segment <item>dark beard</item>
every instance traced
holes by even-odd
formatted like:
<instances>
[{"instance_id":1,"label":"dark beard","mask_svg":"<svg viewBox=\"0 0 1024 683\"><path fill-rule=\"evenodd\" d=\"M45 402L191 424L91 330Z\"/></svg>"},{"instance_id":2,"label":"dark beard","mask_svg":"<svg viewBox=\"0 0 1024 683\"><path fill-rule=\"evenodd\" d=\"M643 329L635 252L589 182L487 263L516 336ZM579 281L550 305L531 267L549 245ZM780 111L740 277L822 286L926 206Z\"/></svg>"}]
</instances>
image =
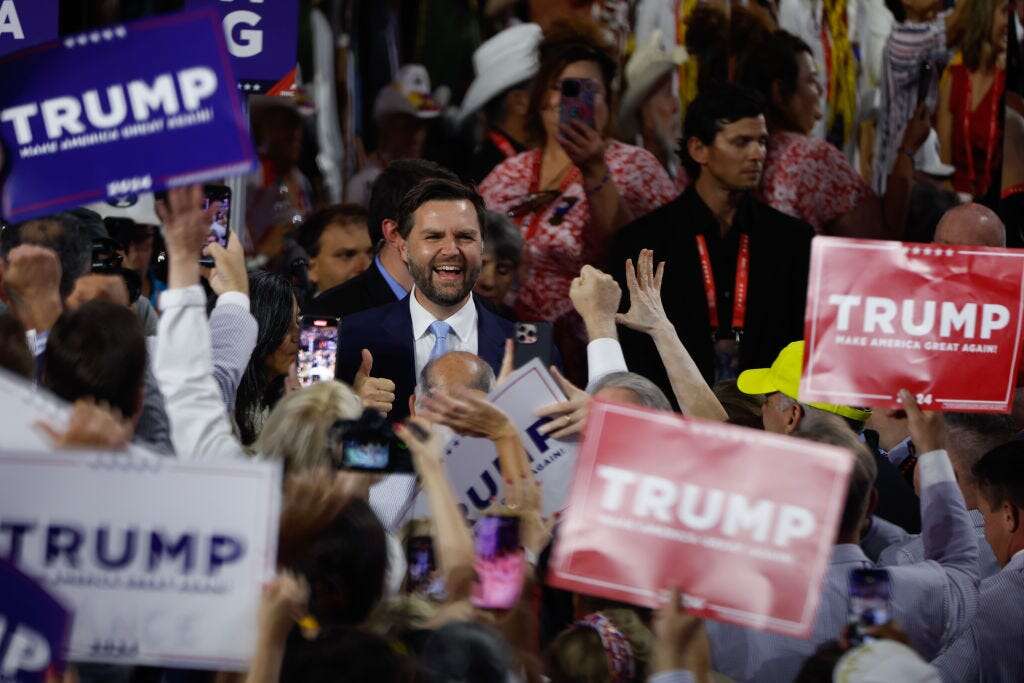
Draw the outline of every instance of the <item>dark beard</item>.
<instances>
[{"instance_id":1,"label":"dark beard","mask_svg":"<svg viewBox=\"0 0 1024 683\"><path fill-rule=\"evenodd\" d=\"M479 267L471 271L465 261L461 264L463 269L463 285L459 290L441 289L435 286L433 280L434 264L433 260L425 269L410 259L407 265L416 287L432 302L441 306L452 306L461 302L469 295L475 285L480 273Z\"/></svg>"}]
</instances>

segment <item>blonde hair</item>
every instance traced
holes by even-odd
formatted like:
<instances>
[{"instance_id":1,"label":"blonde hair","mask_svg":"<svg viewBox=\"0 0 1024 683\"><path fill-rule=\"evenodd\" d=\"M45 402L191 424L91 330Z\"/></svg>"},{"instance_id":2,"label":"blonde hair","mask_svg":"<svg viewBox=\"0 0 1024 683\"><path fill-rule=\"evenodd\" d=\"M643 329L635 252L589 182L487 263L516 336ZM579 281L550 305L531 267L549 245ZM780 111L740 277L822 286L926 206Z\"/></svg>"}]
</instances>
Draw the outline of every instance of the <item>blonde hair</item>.
<instances>
[{"instance_id":1,"label":"blonde hair","mask_svg":"<svg viewBox=\"0 0 1024 683\"><path fill-rule=\"evenodd\" d=\"M341 419L356 419L361 415L363 408L361 401L348 385L335 381L327 381L303 388L287 395L278 403L268 417L253 448L254 452L267 457L284 459L286 472L294 472L330 464L326 449L327 432L335 421Z\"/></svg>"},{"instance_id":2,"label":"blonde hair","mask_svg":"<svg viewBox=\"0 0 1024 683\"><path fill-rule=\"evenodd\" d=\"M548 653L549 669L552 681L556 683L576 683L582 681L599 683L612 680L607 657L599 635L592 628L573 625L561 633L550 646ZM634 681L646 680L654 644L654 636L634 610L625 608L608 608L599 611L623 634L632 649L635 668Z\"/></svg>"}]
</instances>

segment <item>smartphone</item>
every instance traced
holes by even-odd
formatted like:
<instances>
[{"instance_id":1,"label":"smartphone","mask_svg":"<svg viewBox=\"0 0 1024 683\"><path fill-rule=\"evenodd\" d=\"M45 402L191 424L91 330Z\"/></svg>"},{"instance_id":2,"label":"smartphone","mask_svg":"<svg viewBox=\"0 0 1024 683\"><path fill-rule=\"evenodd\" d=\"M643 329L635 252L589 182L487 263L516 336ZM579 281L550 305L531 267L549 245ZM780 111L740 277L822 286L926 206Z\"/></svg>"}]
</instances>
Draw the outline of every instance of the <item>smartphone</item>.
<instances>
[{"instance_id":1,"label":"smartphone","mask_svg":"<svg viewBox=\"0 0 1024 683\"><path fill-rule=\"evenodd\" d=\"M374 410L366 409L358 420L337 420L328 431L327 447L328 455L336 468L379 473L413 473L414 469L410 453L404 442L396 436L385 416Z\"/></svg>"},{"instance_id":2,"label":"smartphone","mask_svg":"<svg viewBox=\"0 0 1024 683\"><path fill-rule=\"evenodd\" d=\"M478 520L475 526L475 547L476 557L474 565L478 578L474 585L471 600L474 606L485 609L511 609L517 602L523 589L526 567L525 557L520 540L520 518L515 516L485 515Z\"/></svg>"},{"instance_id":3,"label":"smartphone","mask_svg":"<svg viewBox=\"0 0 1024 683\"><path fill-rule=\"evenodd\" d=\"M428 535L418 535L409 537L406 547L407 570L406 583L406 592L428 593L433 580L433 576L437 568L436 564L432 537Z\"/></svg>"},{"instance_id":4,"label":"smartphone","mask_svg":"<svg viewBox=\"0 0 1024 683\"><path fill-rule=\"evenodd\" d=\"M560 123L566 124L573 120L579 120L591 127L596 129L595 114L595 104L597 89L597 83L591 79L580 79L568 78L561 81L560 112Z\"/></svg>"},{"instance_id":5,"label":"smartphone","mask_svg":"<svg viewBox=\"0 0 1024 683\"><path fill-rule=\"evenodd\" d=\"M542 321L520 322L516 324L514 342L514 367L520 368L534 358L539 358L545 367L549 367L552 363L553 353L553 326L551 322Z\"/></svg>"},{"instance_id":6,"label":"smartphone","mask_svg":"<svg viewBox=\"0 0 1024 683\"><path fill-rule=\"evenodd\" d=\"M224 185L206 184L204 188L204 198L202 207L205 212L214 203L219 203L218 209L213 216L206 244L217 243L226 248L228 241L228 234L230 222L231 198L231 189ZM214 267L214 261L212 257L200 256L200 264L205 267Z\"/></svg>"},{"instance_id":7,"label":"smartphone","mask_svg":"<svg viewBox=\"0 0 1024 683\"><path fill-rule=\"evenodd\" d=\"M927 100L933 81L934 68L930 61L927 60L922 62L919 68L917 94L917 104L919 105Z\"/></svg>"},{"instance_id":8,"label":"smartphone","mask_svg":"<svg viewBox=\"0 0 1024 683\"><path fill-rule=\"evenodd\" d=\"M297 377L301 386L309 386L318 382L333 380L335 376L339 327L339 318L329 317L302 316L300 326L300 345L297 364Z\"/></svg>"},{"instance_id":9,"label":"smartphone","mask_svg":"<svg viewBox=\"0 0 1024 683\"><path fill-rule=\"evenodd\" d=\"M871 639L870 630L888 623L892 620L891 591L891 583L888 571L883 569L855 569L850 571L849 588L848 637L852 643L860 644Z\"/></svg>"}]
</instances>

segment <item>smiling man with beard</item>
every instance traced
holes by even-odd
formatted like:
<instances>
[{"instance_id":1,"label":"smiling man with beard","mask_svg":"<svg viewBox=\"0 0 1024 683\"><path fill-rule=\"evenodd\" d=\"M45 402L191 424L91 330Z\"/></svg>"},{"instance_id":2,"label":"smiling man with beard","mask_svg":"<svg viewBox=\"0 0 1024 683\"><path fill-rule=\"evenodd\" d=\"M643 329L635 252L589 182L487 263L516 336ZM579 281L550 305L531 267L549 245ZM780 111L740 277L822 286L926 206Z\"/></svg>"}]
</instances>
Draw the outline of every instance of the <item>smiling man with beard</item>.
<instances>
[{"instance_id":1,"label":"smiling man with beard","mask_svg":"<svg viewBox=\"0 0 1024 683\"><path fill-rule=\"evenodd\" d=\"M678 198L621 230L610 250L610 269L626 290L624 264L626 258L636 259L642 249L653 249L656 259L668 261L662 288L666 313L708 383L735 378L742 369L768 366L788 343L802 338L812 232L811 227L768 206L753 196L761 181L768 137L763 104L756 92L730 83L704 89L688 109L680 147L682 160L693 183ZM672 397L670 383L650 337L622 329L621 339L630 370L649 378Z\"/></svg>"},{"instance_id":2,"label":"smiling man with beard","mask_svg":"<svg viewBox=\"0 0 1024 683\"><path fill-rule=\"evenodd\" d=\"M450 180L432 179L421 182L404 197L398 213L398 230L401 237L401 255L414 281L413 291L399 302L361 312L342 319L337 378L353 383L358 373L391 379L395 384L394 407L388 418L398 421L408 416L408 399L415 389L416 379L428 361L449 351L466 351L480 356L498 373L506 341L515 331L512 323L488 311L471 294L481 271L483 255L482 225L485 211L483 201L472 188Z\"/></svg>"}]
</instances>

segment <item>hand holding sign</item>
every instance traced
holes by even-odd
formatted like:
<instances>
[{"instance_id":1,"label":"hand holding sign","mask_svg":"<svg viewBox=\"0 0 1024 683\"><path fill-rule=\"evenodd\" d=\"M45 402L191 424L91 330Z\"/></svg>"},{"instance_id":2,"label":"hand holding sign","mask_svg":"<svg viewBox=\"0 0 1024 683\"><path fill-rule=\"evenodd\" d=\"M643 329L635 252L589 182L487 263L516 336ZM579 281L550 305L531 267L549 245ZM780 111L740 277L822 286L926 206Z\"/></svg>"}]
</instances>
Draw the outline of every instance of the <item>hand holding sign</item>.
<instances>
[{"instance_id":1,"label":"hand holding sign","mask_svg":"<svg viewBox=\"0 0 1024 683\"><path fill-rule=\"evenodd\" d=\"M32 244L23 244L16 247L8 254L7 265L3 272L3 289L15 313L26 329L48 330L60 315L62 307L60 287L61 277L61 266L56 252L49 248Z\"/></svg>"},{"instance_id":2,"label":"hand holding sign","mask_svg":"<svg viewBox=\"0 0 1024 683\"><path fill-rule=\"evenodd\" d=\"M37 422L35 426L45 432L57 448L75 449L121 450L125 448L130 441L134 430L131 422L104 402L96 403L92 398L83 398L75 401L67 427L63 429L48 422Z\"/></svg>"},{"instance_id":3,"label":"hand holding sign","mask_svg":"<svg viewBox=\"0 0 1024 683\"><path fill-rule=\"evenodd\" d=\"M308 583L304 577L283 569L276 578L264 587L259 614L259 633L265 644L284 644L295 623L301 620L307 615L310 590Z\"/></svg>"},{"instance_id":4,"label":"hand holding sign","mask_svg":"<svg viewBox=\"0 0 1024 683\"><path fill-rule=\"evenodd\" d=\"M652 674L676 670L688 670L702 683L707 682L710 669L710 645L703 621L696 617L688 615L683 609L681 595L679 589L672 589L667 600L659 609L655 617L653 629L656 640L653 655L654 660Z\"/></svg>"},{"instance_id":5,"label":"hand holding sign","mask_svg":"<svg viewBox=\"0 0 1024 683\"><path fill-rule=\"evenodd\" d=\"M917 452L923 454L944 448L945 436L945 422L942 413L937 411L923 412L912 394L905 389L899 391L899 399L904 407L912 440Z\"/></svg>"},{"instance_id":6,"label":"hand holding sign","mask_svg":"<svg viewBox=\"0 0 1024 683\"><path fill-rule=\"evenodd\" d=\"M538 433L542 435L557 439L562 439L577 435L583 430L592 398L587 392L577 387L564 377L555 366L550 366L551 373L568 399L541 408L536 411L537 417L550 417L550 420L538 428Z\"/></svg>"}]
</instances>

